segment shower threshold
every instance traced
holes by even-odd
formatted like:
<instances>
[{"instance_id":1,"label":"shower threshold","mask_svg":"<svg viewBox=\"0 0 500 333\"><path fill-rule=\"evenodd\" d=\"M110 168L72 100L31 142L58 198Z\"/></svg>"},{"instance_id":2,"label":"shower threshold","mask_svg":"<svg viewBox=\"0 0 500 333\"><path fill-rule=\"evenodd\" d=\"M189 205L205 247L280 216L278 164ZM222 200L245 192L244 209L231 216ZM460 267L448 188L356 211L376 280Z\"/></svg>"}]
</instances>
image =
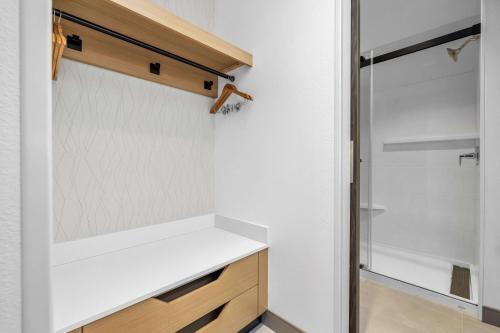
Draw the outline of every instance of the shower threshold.
<instances>
[{"instance_id":1,"label":"shower threshold","mask_svg":"<svg viewBox=\"0 0 500 333\"><path fill-rule=\"evenodd\" d=\"M479 317L479 310L478 305L469 302L469 301L450 296L449 294L444 294L418 286L412 284L404 281L399 280L362 268L360 274L361 279L373 281L383 285L389 288L395 289L403 292L412 295L425 299L429 301L464 313L470 316L477 318Z\"/></svg>"},{"instance_id":2,"label":"shower threshold","mask_svg":"<svg viewBox=\"0 0 500 333\"><path fill-rule=\"evenodd\" d=\"M443 258L431 256L407 250L374 243L372 249L372 264L369 270L363 267L363 270L373 274L400 282L397 287L404 283L422 290L428 290L424 294L432 293L453 300L451 303L455 305L461 305L466 308L468 304L475 307L478 301L478 276L477 269L472 265L463 263L459 263ZM463 298L450 293L452 283L453 267L457 265L469 268L471 273L470 277L471 281L470 299Z\"/></svg>"}]
</instances>

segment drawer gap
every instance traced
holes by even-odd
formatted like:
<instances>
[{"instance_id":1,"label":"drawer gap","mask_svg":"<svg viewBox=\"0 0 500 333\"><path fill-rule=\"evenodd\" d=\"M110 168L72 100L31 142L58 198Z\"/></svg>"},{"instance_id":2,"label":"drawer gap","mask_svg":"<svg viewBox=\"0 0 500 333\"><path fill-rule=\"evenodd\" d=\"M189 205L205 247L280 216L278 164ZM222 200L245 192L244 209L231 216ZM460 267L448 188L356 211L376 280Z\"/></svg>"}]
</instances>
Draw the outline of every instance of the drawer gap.
<instances>
[{"instance_id":1,"label":"drawer gap","mask_svg":"<svg viewBox=\"0 0 500 333\"><path fill-rule=\"evenodd\" d=\"M178 333L194 333L208 324L217 319L227 303L223 305L205 315L177 332Z\"/></svg>"},{"instance_id":2,"label":"drawer gap","mask_svg":"<svg viewBox=\"0 0 500 333\"><path fill-rule=\"evenodd\" d=\"M166 302L170 302L183 296L188 294L193 291L211 283L217 280L222 274L225 268L216 271L195 280L177 288L155 297L157 299Z\"/></svg>"}]
</instances>

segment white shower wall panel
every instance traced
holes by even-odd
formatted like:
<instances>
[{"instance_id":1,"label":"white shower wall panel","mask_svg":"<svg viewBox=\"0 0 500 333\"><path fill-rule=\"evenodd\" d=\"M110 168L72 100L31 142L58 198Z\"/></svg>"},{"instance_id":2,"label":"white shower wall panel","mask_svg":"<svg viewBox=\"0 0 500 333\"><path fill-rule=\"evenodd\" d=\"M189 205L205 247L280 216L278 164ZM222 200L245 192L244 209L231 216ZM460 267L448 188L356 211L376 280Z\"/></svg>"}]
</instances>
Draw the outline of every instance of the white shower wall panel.
<instances>
[{"instance_id":1,"label":"white shower wall panel","mask_svg":"<svg viewBox=\"0 0 500 333\"><path fill-rule=\"evenodd\" d=\"M374 66L374 98L371 146L373 151L373 160L369 161L368 150L369 140L362 140L362 197L367 197L368 168L372 167L373 202L385 206L387 211L373 213L372 234L374 242L445 258L457 263L477 263L477 239L479 224L479 167L471 160L465 160L461 167L458 162L458 155L473 152L477 142L471 141L457 143L408 145L384 145L383 141L390 138L459 136L478 133L477 79L478 73L473 61L473 49L465 60L468 68L455 64L455 73L445 66L425 67L425 54L420 61L415 53L410 61L400 58L399 63L385 62ZM367 136L369 109L369 84L365 83L362 98L362 135ZM393 83L389 80L397 68L404 68L404 60L409 67L400 75L408 75L406 79L402 78ZM428 71L428 79L419 82L415 77L426 78L421 73L417 75L416 71ZM365 228L367 223L365 214L361 222ZM444 52L442 57L451 63ZM364 81L369 80L369 75L365 75ZM364 72L370 71L365 67Z\"/></svg>"}]
</instances>

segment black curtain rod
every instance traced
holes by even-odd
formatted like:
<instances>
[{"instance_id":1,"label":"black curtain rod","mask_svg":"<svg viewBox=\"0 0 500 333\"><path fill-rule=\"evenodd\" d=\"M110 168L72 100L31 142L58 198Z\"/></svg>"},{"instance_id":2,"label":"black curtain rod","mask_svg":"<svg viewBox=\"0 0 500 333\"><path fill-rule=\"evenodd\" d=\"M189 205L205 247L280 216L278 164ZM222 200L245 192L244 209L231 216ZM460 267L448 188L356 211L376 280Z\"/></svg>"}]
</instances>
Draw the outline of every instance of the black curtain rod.
<instances>
[{"instance_id":1,"label":"black curtain rod","mask_svg":"<svg viewBox=\"0 0 500 333\"><path fill-rule=\"evenodd\" d=\"M191 66L234 82L236 77L221 72L206 66L190 60L170 52L161 49L128 36L122 34L86 20L62 11L58 9L54 9L55 16L59 17L105 34L156 53Z\"/></svg>"},{"instance_id":2,"label":"black curtain rod","mask_svg":"<svg viewBox=\"0 0 500 333\"><path fill-rule=\"evenodd\" d=\"M390 60L423 50L447 43L453 41L467 37L477 35L481 33L481 24L476 24L471 27L453 32L439 37L416 44L394 51L374 57L373 60L373 64L375 64ZM361 57L361 68L366 67L371 65L371 59Z\"/></svg>"}]
</instances>

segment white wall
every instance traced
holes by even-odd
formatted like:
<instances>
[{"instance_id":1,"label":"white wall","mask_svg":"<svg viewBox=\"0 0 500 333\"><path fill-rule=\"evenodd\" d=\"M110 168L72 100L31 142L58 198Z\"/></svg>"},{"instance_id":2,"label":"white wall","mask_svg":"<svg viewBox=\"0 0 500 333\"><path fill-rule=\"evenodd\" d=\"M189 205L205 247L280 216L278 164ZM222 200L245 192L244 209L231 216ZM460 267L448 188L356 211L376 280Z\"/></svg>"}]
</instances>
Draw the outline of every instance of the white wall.
<instances>
[{"instance_id":1,"label":"white wall","mask_svg":"<svg viewBox=\"0 0 500 333\"><path fill-rule=\"evenodd\" d=\"M0 55L0 189L0 331L12 333L21 332L21 241L20 180L20 100L19 96L20 88L19 74L20 68L19 58L20 54L19 41L19 1L15 0L0 1L0 44L2 48Z\"/></svg>"},{"instance_id":2,"label":"white wall","mask_svg":"<svg viewBox=\"0 0 500 333\"><path fill-rule=\"evenodd\" d=\"M459 21L468 17L480 15L480 0L426 0L412 1L390 0L361 0L361 48L363 52L384 45L430 30L434 29L455 21Z\"/></svg>"},{"instance_id":3,"label":"white wall","mask_svg":"<svg viewBox=\"0 0 500 333\"><path fill-rule=\"evenodd\" d=\"M484 198L485 209L483 238L484 262L484 297L483 302L485 306L500 309L500 294L499 290L500 282L500 174L500 152L499 148L500 136L500 96L499 92L500 84L500 66L498 62L498 55L500 51L500 2L496 0L485 0L483 32L482 37L485 75L484 76L484 148Z\"/></svg>"},{"instance_id":4,"label":"white wall","mask_svg":"<svg viewBox=\"0 0 500 333\"><path fill-rule=\"evenodd\" d=\"M21 0L21 29L21 69L20 73L21 95L21 180L22 236L22 333L52 332L51 271L51 255L53 216L52 173L52 109L51 86L51 58L52 52L50 38L52 30L51 0Z\"/></svg>"},{"instance_id":5,"label":"white wall","mask_svg":"<svg viewBox=\"0 0 500 333\"><path fill-rule=\"evenodd\" d=\"M183 19L185 19L203 29L207 31L212 31L214 26L214 16L215 4L213 0L152 0L152 2L167 9Z\"/></svg>"},{"instance_id":6,"label":"white wall","mask_svg":"<svg viewBox=\"0 0 500 333\"><path fill-rule=\"evenodd\" d=\"M334 279L334 226L333 222L334 132L334 1L319 0L312 5L310 1L270 1L260 0L251 2L228 0L216 0L216 33L254 54L255 68L238 70L236 84L240 89L253 95L255 100L239 113L216 116L215 162L216 214L251 221L269 226L270 237L269 308L273 312L308 332L333 332L334 298L341 295L333 295Z\"/></svg>"},{"instance_id":7,"label":"white wall","mask_svg":"<svg viewBox=\"0 0 500 333\"><path fill-rule=\"evenodd\" d=\"M214 212L214 118L208 112L213 102L210 98L91 66L63 59L58 80L53 84L54 118L54 208L55 221L54 236L56 243L203 215ZM158 0L155 2L209 31L213 28L214 16L214 1L186 0Z\"/></svg>"}]
</instances>

